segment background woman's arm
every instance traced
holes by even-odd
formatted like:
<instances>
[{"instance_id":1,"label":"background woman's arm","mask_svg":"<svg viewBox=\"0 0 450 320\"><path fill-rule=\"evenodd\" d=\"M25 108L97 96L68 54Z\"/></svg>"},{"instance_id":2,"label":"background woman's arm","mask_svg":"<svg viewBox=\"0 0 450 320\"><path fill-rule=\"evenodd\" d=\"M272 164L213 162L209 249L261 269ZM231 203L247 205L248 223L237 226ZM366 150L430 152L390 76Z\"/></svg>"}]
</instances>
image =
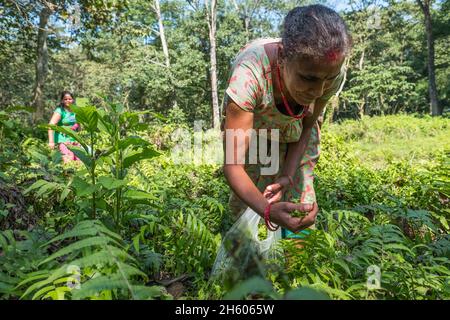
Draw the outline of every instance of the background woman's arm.
<instances>
[{"instance_id":1,"label":"background woman's arm","mask_svg":"<svg viewBox=\"0 0 450 320\"><path fill-rule=\"evenodd\" d=\"M53 149L55 145L54 138L54 130L50 129L48 131L49 147ZM59 122L61 118L61 116L59 113L55 112L54 112L51 119L50 120L49 124L57 125Z\"/></svg>"}]
</instances>

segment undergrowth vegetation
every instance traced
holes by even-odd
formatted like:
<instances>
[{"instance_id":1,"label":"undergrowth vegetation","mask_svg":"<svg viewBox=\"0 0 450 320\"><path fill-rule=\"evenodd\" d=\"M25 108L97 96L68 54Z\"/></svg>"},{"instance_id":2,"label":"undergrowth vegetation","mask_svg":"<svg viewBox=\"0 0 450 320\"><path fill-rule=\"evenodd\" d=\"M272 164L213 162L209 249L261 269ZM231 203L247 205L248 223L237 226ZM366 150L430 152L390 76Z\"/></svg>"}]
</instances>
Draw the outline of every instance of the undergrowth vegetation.
<instances>
[{"instance_id":1,"label":"undergrowth vegetation","mask_svg":"<svg viewBox=\"0 0 450 320\"><path fill-rule=\"evenodd\" d=\"M5 299L219 299L227 298L312 299L450 299L449 174L450 170L449 149L449 119L400 115L373 118L323 126L322 131L322 153L316 172L315 188L320 209L315 231L300 245L292 240L281 240L284 256L276 261L261 262L255 253L255 264L222 282L210 278L210 272L223 235L230 226L227 205L229 190L219 165L174 164L170 157L171 133L176 126L159 115L127 111L120 105L108 103L101 107L84 106L74 109L83 128L80 134L69 132L82 146L71 148L82 162L63 165L59 153L48 149L45 142L45 126L33 131L24 123L29 115L26 111L0 112L0 298ZM367 285L373 278L373 288Z\"/></svg>"}]
</instances>

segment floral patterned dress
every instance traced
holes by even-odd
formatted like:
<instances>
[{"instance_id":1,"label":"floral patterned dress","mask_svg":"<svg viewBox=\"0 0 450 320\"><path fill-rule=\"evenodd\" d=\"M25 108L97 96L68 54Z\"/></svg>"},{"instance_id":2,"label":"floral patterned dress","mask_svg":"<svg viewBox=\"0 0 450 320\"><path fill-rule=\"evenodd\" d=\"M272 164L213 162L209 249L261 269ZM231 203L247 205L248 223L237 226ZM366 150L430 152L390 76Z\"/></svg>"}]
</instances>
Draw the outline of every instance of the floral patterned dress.
<instances>
[{"instance_id":1,"label":"floral patterned dress","mask_svg":"<svg viewBox=\"0 0 450 320\"><path fill-rule=\"evenodd\" d=\"M254 114L254 129L258 135L259 129L266 129L268 138L270 135L270 129L279 129L279 168L283 168L284 161L287 153L288 143L299 141L302 130L302 121L286 115L279 111L274 102L273 91L273 78L276 74L271 68L271 64L264 48L266 43L280 42L282 39L258 39L248 44L240 50L232 66L229 80L224 99L224 106L228 104L230 97L241 109ZM320 150L320 129L317 123L312 130L311 136L304 155L293 178L294 188L289 188L284 192L282 201L286 201L298 203L312 203L316 202L313 180L313 170L319 158ZM279 169L276 175L260 175L261 163L251 164L246 161L244 167L246 172L262 193L268 185L272 184L281 173ZM232 190L229 201L232 217L236 220L245 210L248 206L237 197ZM337 91L343 79L343 71L319 100L328 101ZM283 237L300 238L309 233L309 230L305 230L301 233L295 234L287 230L283 230ZM224 107L222 117L222 129L226 115L226 108Z\"/></svg>"}]
</instances>

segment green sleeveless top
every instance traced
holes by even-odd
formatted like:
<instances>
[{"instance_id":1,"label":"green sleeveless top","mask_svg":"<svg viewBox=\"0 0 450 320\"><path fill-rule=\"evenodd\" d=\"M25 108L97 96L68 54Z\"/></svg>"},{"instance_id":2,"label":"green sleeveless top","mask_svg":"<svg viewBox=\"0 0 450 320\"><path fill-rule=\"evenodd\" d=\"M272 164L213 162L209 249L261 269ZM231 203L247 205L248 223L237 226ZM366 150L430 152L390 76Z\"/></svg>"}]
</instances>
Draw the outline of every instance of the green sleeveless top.
<instances>
[{"instance_id":1,"label":"green sleeveless top","mask_svg":"<svg viewBox=\"0 0 450 320\"><path fill-rule=\"evenodd\" d=\"M72 126L76 123L76 118L74 113L65 109L64 107L59 106L55 109L55 111L53 112L61 114L61 118L57 125L62 126L70 130ZM71 137L59 132L55 131L54 130L55 136L54 134L54 139L55 143L75 142L76 140Z\"/></svg>"}]
</instances>

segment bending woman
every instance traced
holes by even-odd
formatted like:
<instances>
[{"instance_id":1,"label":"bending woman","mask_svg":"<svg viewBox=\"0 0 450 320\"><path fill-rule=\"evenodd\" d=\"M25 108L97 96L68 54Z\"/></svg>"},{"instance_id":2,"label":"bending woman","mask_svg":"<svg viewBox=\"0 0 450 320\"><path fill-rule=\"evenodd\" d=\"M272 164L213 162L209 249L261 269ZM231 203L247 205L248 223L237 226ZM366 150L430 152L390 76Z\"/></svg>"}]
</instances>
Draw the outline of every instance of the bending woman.
<instances>
[{"instance_id":1,"label":"bending woman","mask_svg":"<svg viewBox=\"0 0 450 320\"><path fill-rule=\"evenodd\" d=\"M224 166L224 174L232 190L229 205L236 220L248 206L261 216L266 218L266 224L271 231L277 225L282 227L283 237L294 238L303 238L313 226L319 210L313 185L313 169L319 158L320 129L318 123L318 118L323 112L328 100L337 92L344 78L343 64L351 49L351 38L347 27L342 18L333 10L321 5L312 5L292 9L284 19L282 39L259 39L248 44L240 51L233 64L224 102L224 117L221 129L240 130L254 129L258 135L261 129L266 129L270 138L270 130L279 129L279 150L270 150L273 156L277 151L279 155L279 171L272 175L261 175L261 163L253 164L248 162L249 138L228 140L224 138L226 153L234 155L233 159L226 158ZM293 210L299 210L307 213L305 217L293 217ZM243 165L234 159L247 159Z\"/></svg>"}]
</instances>

